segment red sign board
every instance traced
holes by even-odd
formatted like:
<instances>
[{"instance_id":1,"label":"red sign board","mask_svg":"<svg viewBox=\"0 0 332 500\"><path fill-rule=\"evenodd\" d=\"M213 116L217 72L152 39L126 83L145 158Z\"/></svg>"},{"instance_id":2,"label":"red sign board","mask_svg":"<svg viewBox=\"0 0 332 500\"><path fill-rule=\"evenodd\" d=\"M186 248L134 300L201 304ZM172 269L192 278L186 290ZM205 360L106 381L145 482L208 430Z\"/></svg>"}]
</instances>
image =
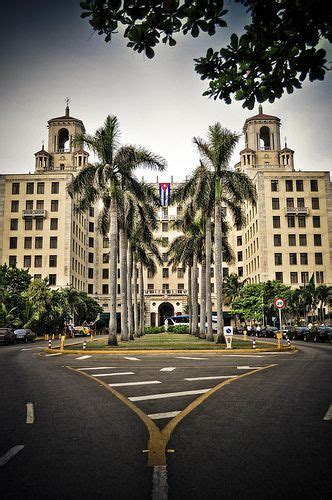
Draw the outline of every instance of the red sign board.
<instances>
[{"instance_id":1,"label":"red sign board","mask_svg":"<svg viewBox=\"0 0 332 500\"><path fill-rule=\"evenodd\" d=\"M274 300L274 305L277 309L281 309L285 308L285 300L283 298L279 297Z\"/></svg>"}]
</instances>

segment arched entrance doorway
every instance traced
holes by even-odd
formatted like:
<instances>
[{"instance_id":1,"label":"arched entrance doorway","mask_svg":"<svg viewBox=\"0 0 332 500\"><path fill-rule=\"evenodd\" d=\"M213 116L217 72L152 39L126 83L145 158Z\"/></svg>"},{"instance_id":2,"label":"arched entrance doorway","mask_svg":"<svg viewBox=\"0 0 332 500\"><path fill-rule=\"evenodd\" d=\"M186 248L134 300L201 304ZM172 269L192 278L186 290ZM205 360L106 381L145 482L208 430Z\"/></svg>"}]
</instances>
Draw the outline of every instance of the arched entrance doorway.
<instances>
[{"instance_id":1,"label":"arched entrance doorway","mask_svg":"<svg viewBox=\"0 0 332 500\"><path fill-rule=\"evenodd\" d=\"M159 326L165 325L164 324L164 322L166 318L174 315L174 308L172 304L168 302L163 302L158 308L158 322Z\"/></svg>"}]
</instances>

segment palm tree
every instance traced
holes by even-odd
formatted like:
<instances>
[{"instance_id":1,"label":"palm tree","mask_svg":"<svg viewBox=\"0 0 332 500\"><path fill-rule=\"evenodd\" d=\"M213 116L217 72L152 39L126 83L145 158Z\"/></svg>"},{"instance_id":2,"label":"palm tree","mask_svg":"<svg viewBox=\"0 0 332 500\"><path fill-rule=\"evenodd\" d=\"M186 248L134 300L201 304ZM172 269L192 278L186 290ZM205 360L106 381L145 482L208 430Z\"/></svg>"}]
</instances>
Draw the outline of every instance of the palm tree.
<instances>
[{"instance_id":1,"label":"palm tree","mask_svg":"<svg viewBox=\"0 0 332 500\"><path fill-rule=\"evenodd\" d=\"M316 289L316 296L320 306L318 312L318 317L319 321L324 322L324 309L326 305L328 305L332 287L328 287L327 285L319 285ZM319 311L321 316L319 319Z\"/></svg>"},{"instance_id":2,"label":"palm tree","mask_svg":"<svg viewBox=\"0 0 332 500\"><path fill-rule=\"evenodd\" d=\"M164 159L143 148L130 145L121 146L119 140L120 133L118 119L114 116L107 116L103 126L96 131L94 135L81 134L74 138L74 144L84 144L95 153L99 160L96 164L88 166L81 170L68 187L68 191L71 197L77 198L77 211L85 212L100 199L103 204L104 218L107 213L108 219L110 250L109 264L110 268L110 302L109 345L117 345L116 330L116 305L117 283L117 259L118 237L118 207L123 195L123 185L130 191L135 181L133 173L137 167L144 167L161 170L165 169L166 163Z\"/></svg>"},{"instance_id":3,"label":"palm tree","mask_svg":"<svg viewBox=\"0 0 332 500\"><path fill-rule=\"evenodd\" d=\"M223 284L223 295L224 305L228 305L232 308L234 300L238 297L242 288L245 284L247 280L245 279L241 281L236 273L232 273L224 279ZM237 316L234 317L237 318Z\"/></svg>"},{"instance_id":4,"label":"palm tree","mask_svg":"<svg viewBox=\"0 0 332 500\"><path fill-rule=\"evenodd\" d=\"M245 173L229 169L229 163L240 135L221 127L220 122L209 127L208 136L208 142L195 136L194 141L201 156L201 165L210 174L208 178L209 182L204 183L204 178L201 182L202 186L207 185L211 195L213 196L214 202L215 244L215 268L217 300L217 343L224 342L223 329L224 324L223 320L222 299L222 269L223 253L222 248L223 244L222 223L222 219L223 203L230 209L236 226L241 227L244 223L243 205L246 200L254 204L256 197L256 193L252 182Z\"/></svg>"}]
</instances>

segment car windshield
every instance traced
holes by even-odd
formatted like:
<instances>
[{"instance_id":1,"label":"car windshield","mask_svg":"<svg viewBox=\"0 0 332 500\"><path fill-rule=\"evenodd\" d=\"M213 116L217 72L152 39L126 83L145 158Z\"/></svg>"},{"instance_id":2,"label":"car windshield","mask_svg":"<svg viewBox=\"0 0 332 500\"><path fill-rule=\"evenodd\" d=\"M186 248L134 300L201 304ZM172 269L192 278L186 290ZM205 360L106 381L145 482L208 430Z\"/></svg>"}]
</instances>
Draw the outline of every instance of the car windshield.
<instances>
[{"instance_id":1,"label":"car windshield","mask_svg":"<svg viewBox=\"0 0 332 500\"><path fill-rule=\"evenodd\" d=\"M24 329L17 329L16 328L15 333L25 333L28 331Z\"/></svg>"}]
</instances>

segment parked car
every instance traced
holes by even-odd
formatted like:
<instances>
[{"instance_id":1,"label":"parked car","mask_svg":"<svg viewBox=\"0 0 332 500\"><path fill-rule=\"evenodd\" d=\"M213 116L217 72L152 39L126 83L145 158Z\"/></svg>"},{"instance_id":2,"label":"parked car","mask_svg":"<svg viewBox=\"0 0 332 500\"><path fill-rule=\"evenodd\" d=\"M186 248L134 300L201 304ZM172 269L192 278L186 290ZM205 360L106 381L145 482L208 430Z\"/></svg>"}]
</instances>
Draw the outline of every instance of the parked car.
<instances>
[{"instance_id":1,"label":"parked car","mask_svg":"<svg viewBox=\"0 0 332 500\"><path fill-rule=\"evenodd\" d=\"M327 334L329 338L329 341L332 342L332 327L330 326L320 326L319 329L323 328Z\"/></svg>"},{"instance_id":2,"label":"parked car","mask_svg":"<svg viewBox=\"0 0 332 500\"><path fill-rule=\"evenodd\" d=\"M328 333L325 329L325 327L318 327L317 329L315 328L311 329L307 332L305 333L303 341L307 342L327 342L329 341L329 337Z\"/></svg>"},{"instance_id":3,"label":"parked car","mask_svg":"<svg viewBox=\"0 0 332 500\"><path fill-rule=\"evenodd\" d=\"M34 342L36 335L36 334L29 329L18 329L14 330L15 337L17 342L21 342L20 341L27 343L29 341Z\"/></svg>"},{"instance_id":4,"label":"parked car","mask_svg":"<svg viewBox=\"0 0 332 500\"><path fill-rule=\"evenodd\" d=\"M292 330L289 331L288 336L290 339L291 340L304 340L304 337L310 332L309 328L305 327L296 327L295 330L292 331Z\"/></svg>"},{"instance_id":5,"label":"parked car","mask_svg":"<svg viewBox=\"0 0 332 500\"><path fill-rule=\"evenodd\" d=\"M275 338L276 334L276 333L278 330L278 328L268 325L263 329L261 330L260 335L261 336L267 338Z\"/></svg>"},{"instance_id":6,"label":"parked car","mask_svg":"<svg viewBox=\"0 0 332 500\"><path fill-rule=\"evenodd\" d=\"M0 343L7 344L12 343L13 345L16 341L16 340L13 328L8 327L2 327L4 328L0 328Z\"/></svg>"},{"instance_id":7,"label":"parked car","mask_svg":"<svg viewBox=\"0 0 332 500\"><path fill-rule=\"evenodd\" d=\"M168 317L167 319L168 321L168 325L189 325L189 315L179 315L177 316Z\"/></svg>"}]
</instances>

